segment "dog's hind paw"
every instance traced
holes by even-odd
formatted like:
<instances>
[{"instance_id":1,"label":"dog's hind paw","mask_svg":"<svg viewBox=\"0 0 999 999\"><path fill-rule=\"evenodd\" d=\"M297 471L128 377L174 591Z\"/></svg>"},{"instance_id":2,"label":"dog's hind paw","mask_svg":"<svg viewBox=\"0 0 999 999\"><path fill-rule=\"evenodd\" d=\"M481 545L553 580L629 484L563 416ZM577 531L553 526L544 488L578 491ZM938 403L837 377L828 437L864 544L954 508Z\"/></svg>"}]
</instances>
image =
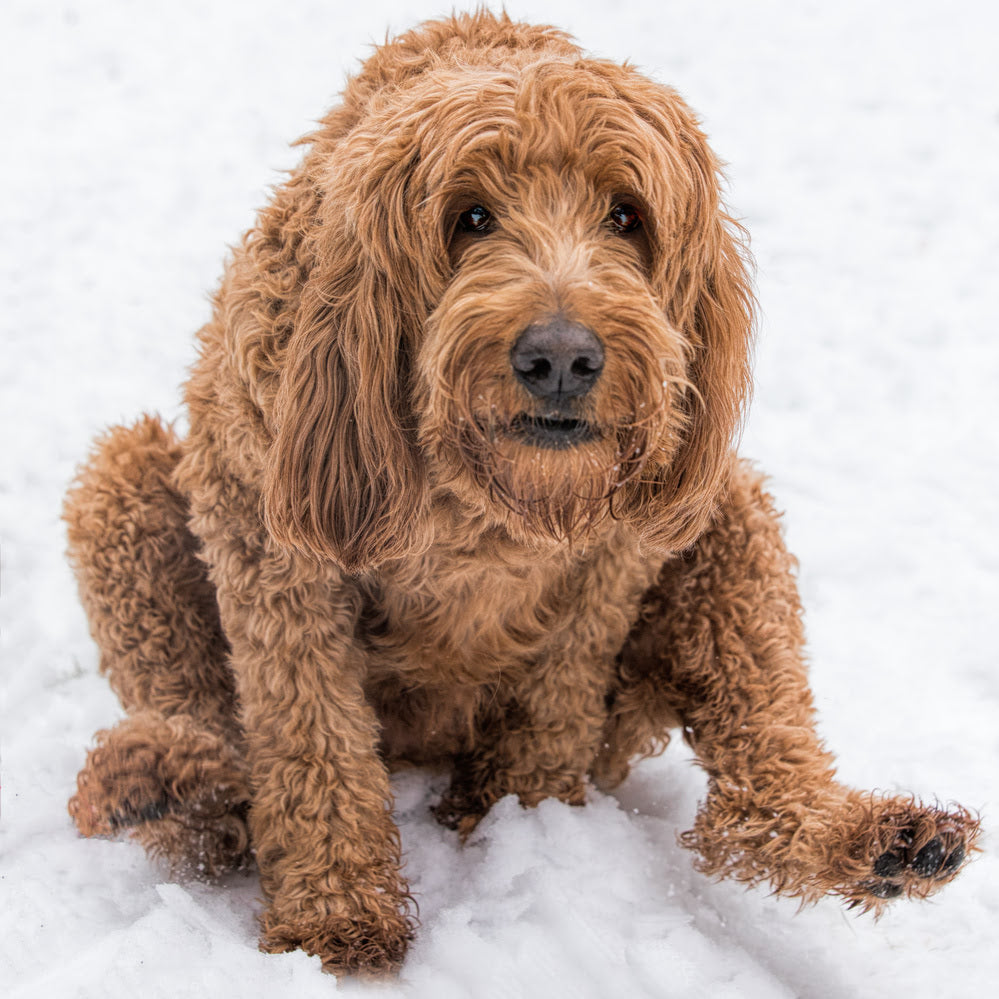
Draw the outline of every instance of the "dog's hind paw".
<instances>
[{"instance_id":1,"label":"dog's hind paw","mask_svg":"<svg viewBox=\"0 0 999 999\"><path fill-rule=\"evenodd\" d=\"M150 854L164 860L171 871L209 877L246 866L251 857L248 828L249 789L241 761L220 736L198 728L191 720L178 716L167 719L148 713L128 717L112 730L98 733L96 745L89 753L77 781L77 791L68 803L68 810L79 832L86 837L110 837L126 833L140 842Z\"/></svg>"},{"instance_id":2,"label":"dog's hind paw","mask_svg":"<svg viewBox=\"0 0 999 999\"><path fill-rule=\"evenodd\" d=\"M88 756L87 763L77 778L77 791L68 802L68 811L81 835L88 837L113 836L122 831L163 817L169 811L169 802L163 792L162 785L149 774L141 771L125 772L124 768L111 766L106 753L99 747Z\"/></svg>"}]
</instances>

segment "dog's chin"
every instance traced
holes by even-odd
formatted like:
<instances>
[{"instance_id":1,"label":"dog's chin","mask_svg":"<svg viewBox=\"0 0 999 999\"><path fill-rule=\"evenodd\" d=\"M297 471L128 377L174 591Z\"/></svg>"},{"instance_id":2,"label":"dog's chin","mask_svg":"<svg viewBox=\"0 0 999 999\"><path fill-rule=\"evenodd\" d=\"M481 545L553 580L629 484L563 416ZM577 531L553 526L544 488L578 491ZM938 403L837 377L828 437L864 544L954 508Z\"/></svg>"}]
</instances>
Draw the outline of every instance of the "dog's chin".
<instances>
[{"instance_id":1,"label":"dog's chin","mask_svg":"<svg viewBox=\"0 0 999 999\"><path fill-rule=\"evenodd\" d=\"M455 418L448 425L449 434L426 424L421 429L427 455L433 459L433 478L477 514L505 528L513 538L535 547L572 540L583 543L613 517L624 488L642 469L649 451L645 429L598 422L587 418L589 413L566 410L516 411L503 420L495 409L463 419Z\"/></svg>"},{"instance_id":2,"label":"dog's chin","mask_svg":"<svg viewBox=\"0 0 999 999\"><path fill-rule=\"evenodd\" d=\"M614 435L577 416L550 413L543 415L518 415L499 425L494 422L489 434L467 436L461 449L461 473L451 480L452 487L470 503L504 527L512 537L535 548L573 539L582 543L608 515L612 498L618 489L621 467L619 447Z\"/></svg>"},{"instance_id":3,"label":"dog's chin","mask_svg":"<svg viewBox=\"0 0 999 999\"><path fill-rule=\"evenodd\" d=\"M558 451L567 451L580 445L592 442L598 439L600 435L596 427L587 421L581 419L556 415L544 416L536 416L525 413L521 413L512 420L507 433L510 438L529 447Z\"/></svg>"}]
</instances>

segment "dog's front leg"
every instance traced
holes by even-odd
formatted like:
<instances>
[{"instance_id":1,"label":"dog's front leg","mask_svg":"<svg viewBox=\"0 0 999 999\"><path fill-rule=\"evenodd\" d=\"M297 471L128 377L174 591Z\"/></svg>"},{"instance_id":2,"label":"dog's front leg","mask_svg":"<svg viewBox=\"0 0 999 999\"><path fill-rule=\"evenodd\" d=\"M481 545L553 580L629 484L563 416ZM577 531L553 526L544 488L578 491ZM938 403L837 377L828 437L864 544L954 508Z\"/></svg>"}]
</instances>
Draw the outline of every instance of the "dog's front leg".
<instances>
[{"instance_id":1,"label":"dog's front leg","mask_svg":"<svg viewBox=\"0 0 999 999\"><path fill-rule=\"evenodd\" d=\"M876 909L887 899L903 894L925 896L955 875L973 846L979 827L968 811L925 806L914 799L857 792L834 781L833 757L822 746L814 728L812 699L802 658L803 633L791 557L786 553L773 509L755 474L740 468L712 525L690 553L666 563L622 654L622 688L608 732L642 732L641 717L650 722L643 736L649 738L655 721L679 718L709 778L709 795L684 843L700 853L699 867L706 872L750 882L769 880L778 892L810 900L828 892L844 896L851 904Z\"/></svg>"},{"instance_id":2,"label":"dog's front leg","mask_svg":"<svg viewBox=\"0 0 999 999\"><path fill-rule=\"evenodd\" d=\"M252 801L249 823L267 906L262 918L264 950L279 951L298 947L321 957L327 970L385 970L399 965L412 934L407 887L401 876L399 836L390 814L391 796L387 772L377 753L377 721L362 692L360 661L352 643L357 601L349 585L331 585L332 569L279 552L251 551L234 544L223 553L213 544L208 548L215 564L222 623L230 639L251 772Z\"/></svg>"}]
</instances>

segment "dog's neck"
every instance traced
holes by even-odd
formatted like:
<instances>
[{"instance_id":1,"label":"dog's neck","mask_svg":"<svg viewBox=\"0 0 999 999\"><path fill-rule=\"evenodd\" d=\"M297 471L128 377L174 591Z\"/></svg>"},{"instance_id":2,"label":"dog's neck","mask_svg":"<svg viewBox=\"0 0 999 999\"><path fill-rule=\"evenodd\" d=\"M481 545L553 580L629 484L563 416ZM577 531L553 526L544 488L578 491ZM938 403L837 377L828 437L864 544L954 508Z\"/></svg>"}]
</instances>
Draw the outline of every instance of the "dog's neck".
<instances>
[{"instance_id":1,"label":"dog's neck","mask_svg":"<svg viewBox=\"0 0 999 999\"><path fill-rule=\"evenodd\" d=\"M433 490L430 506L433 542L432 554L449 559L481 558L512 570L548 564L555 568L588 560L593 553L610 545L616 548L637 546L637 532L607 516L572 538L560 538L529 530L515 513L484 499L481 504L471 504L444 486Z\"/></svg>"}]
</instances>

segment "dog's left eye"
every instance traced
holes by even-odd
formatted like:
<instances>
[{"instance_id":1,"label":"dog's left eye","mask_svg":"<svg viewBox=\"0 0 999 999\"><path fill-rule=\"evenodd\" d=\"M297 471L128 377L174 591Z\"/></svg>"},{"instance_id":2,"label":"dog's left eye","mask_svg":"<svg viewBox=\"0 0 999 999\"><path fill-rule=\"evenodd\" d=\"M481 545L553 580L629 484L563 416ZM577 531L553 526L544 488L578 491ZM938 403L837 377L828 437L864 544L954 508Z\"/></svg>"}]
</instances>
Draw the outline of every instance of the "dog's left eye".
<instances>
[{"instance_id":1,"label":"dog's left eye","mask_svg":"<svg viewBox=\"0 0 999 999\"><path fill-rule=\"evenodd\" d=\"M629 203L620 203L613 206L608 215L607 219L613 231L623 234L631 233L641 228L643 223L641 213L637 207Z\"/></svg>"},{"instance_id":2,"label":"dog's left eye","mask_svg":"<svg viewBox=\"0 0 999 999\"><path fill-rule=\"evenodd\" d=\"M492 228L493 216L487 209L480 205L476 205L462 212L458 218L458 228L463 232L479 235L489 232Z\"/></svg>"}]
</instances>

